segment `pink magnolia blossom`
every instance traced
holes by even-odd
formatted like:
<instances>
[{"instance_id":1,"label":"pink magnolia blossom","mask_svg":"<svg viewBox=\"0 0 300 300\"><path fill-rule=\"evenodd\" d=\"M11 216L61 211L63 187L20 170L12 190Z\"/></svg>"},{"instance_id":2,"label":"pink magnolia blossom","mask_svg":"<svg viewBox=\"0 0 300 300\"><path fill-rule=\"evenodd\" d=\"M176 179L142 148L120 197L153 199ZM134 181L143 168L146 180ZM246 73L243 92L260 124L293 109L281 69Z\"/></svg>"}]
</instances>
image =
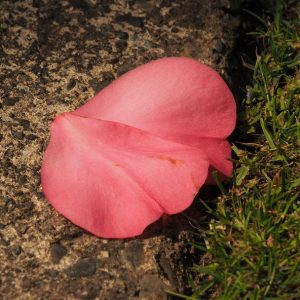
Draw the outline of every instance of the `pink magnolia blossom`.
<instances>
[{"instance_id":1,"label":"pink magnolia blossom","mask_svg":"<svg viewBox=\"0 0 300 300\"><path fill-rule=\"evenodd\" d=\"M62 114L55 119L52 125L50 142L44 155L41 174L43 191L51 204L62 214L76 224L97 236L112 238L132 237L141 234L146 227L164 214L173 214L181 212L189 206L202 185L206 182L210 182L209 170L216 169L225 176L231 176L232 164L230 160L230 146L226 139L234 129L236 116L236 106L232 95L226 84L213 69L189 58L163 58L138 67L122 76L100 92L84 105L73 112Z\"/></svg>"}]
</instances>

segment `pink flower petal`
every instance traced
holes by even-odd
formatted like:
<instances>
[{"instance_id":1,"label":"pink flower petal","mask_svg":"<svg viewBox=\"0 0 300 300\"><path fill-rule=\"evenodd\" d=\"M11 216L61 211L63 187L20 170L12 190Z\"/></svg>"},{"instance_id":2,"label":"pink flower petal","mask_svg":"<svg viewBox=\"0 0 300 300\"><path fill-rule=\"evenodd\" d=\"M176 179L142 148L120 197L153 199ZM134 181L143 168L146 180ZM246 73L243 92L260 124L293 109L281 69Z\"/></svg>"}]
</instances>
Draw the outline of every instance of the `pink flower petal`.
<instances>
[{"instance_id":1,"label":"pink flower petal","mask_svg":"<svg viewBox=\"0 0 300 300\"><path fill-rule=\"evenodd\" d=\"M207 177L208 162L204 154L199 149L161 139L141 130L118 123L90 118L84 118L70 113L59 116L52 125L50 142L44 156L42 171L42 182L44 193L53 206L70 220L94 234L102 237L119 238L135 236L141 234L146 226L158 219L163 213L172 214L177 213L188 207Z\"/></svg>"},{"instance_id":2,"label":"pink flower petal","mask_svg":"<svg viewBox=\"0 0 300 300\"><path fill-rule=\"evenodd\" d=\"M81 116L92 117L105 120L115 121L141 129L163 138L180 143L193 145L198 144L200 148L208 154L218 150L218 161L217 166L212 154L208 155L212 166L227 176L231 174L232 165L228 160L230 156L230 151L227 143L223 143L226 138L234 130L236 119L236 105L231 92L219 74L209 67L189 58L172 57L160 59L141 66L125 74L111 84L84 105L75 111ZM223 144L222 149L218 149L217 143ZM207 138L220 139L218 142Z\"/></svg>"},{"instance_id":3,"label":"pink flower petal","mask_svg":"<svg viewBox=\"0 0 300 300\"><path fill-rule=\"evenodd\" d=\"M192 59L175 57L159 59L151 62L126 73L103 90L76 111L79 115L115 121L146 130L167 137L206 137L225 138L234 130L235 122L236 106L232 94L219 74L211 68Z\"/></svg>"},{"instance_id":4,"label":"pink flower petal","mask_svg":"<svg viewBox=\"0 0 300 300\"><path fill-rule=\"evenodd\" d=\"M225 179L227 177L231 176L232 170L232 163L229 159L231 158L231 147L230 143L226 140L218 138L197 138L187 139L186 137L185 142L188 145L201 149L205 154L211 165L209 171L208 177L205 184L216 184L211 174L212 171L218 170L221 174L221 179Z\"/></svg>"},{"instance_id":5,"label":"pink flower petal","mask_svg":"<svg viewBox=\"0 0 300 300\"><path fill-rule=\"evenodd\" d=\"M208 174L208 170L216 169L226 176L231 174L232 164L229 160L231 150L226 138L234 128L236 116L236 106L231 93L221 77L212 69L191 59L185 58L164 58L137 68L122 76L73 113L67 113L57 117L52 126L50 142L44 156L42 168L42 184L45 195L55 208L73 222L98 236L119 238L135 236L141 233L145 227L156 220L164 213L171 214L177 213L188 207L204 182L211 183L212 179Z\"/></svg>"}]
</instances>

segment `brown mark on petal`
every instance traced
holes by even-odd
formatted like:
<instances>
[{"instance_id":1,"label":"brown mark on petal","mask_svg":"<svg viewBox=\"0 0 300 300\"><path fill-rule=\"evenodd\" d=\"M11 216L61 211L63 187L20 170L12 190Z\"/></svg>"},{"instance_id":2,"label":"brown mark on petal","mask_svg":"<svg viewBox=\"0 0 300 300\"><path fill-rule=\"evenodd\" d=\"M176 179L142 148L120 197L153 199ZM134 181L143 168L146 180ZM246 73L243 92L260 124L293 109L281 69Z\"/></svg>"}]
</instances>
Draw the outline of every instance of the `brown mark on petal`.
<instances>
[{"instance_id":1,"label":"brown mark on petal","mask_svg":"<svg viewBox=\"0 0 300 300\"><path fill-rule=\"evenodd\" d=\"M185 163L183 160L176 159L169 156L163 155L154 155L156 156L151 156L149 157L154 158L167 161L171 163L173 165L179 165Z\"/></svg>"},{"instance_id":2,"label":"brown mark on petal","mask_svg":"<svg viewBox=\"0 0 300 300\"><path fill-rule=\"evenodd\" d=\"M199 184L197 184L197 182L193 174L192 173L190 174L192 181L192 182L195 188L197 193L198 193L200 186L199 188Z\"/></svg>"},{"instance_id":3,"label":"brown mark on petal","mask_svg":"<svg viewBox=\"0 0 300 300\"><path fill-rule=\"evenodd\" d=\"M123 167L119 164L114 162L113 165L113 166L121 168L119 167Z\"/></svg>"}]
</instances>

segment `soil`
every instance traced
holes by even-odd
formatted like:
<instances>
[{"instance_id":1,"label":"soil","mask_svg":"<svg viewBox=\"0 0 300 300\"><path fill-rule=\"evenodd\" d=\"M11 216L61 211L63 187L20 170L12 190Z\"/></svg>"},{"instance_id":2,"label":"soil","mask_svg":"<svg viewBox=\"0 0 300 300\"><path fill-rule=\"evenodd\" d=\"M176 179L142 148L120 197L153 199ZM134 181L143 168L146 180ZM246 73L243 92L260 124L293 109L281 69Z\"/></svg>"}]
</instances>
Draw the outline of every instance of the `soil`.
<instances>
[{"instance_id":1,"label":"soil","mask_svg":"<svg viewBox=\"0 0 300 300\"><path fill-rule=\"evenodd\" d=\"M43 196L40 184L40 173L41 159L49 138L49 126L56 115L77 108L117 77L133 68L156 58L170 56L185 56L192 57L213 67L231 84L231 77L228 70L232 70L229 59L235 46L240 23L239 11L243 1L227 0L196 1L192 0L118 0L71 0L67 1L51 0L32 0L8 1L0 0L0 109L1 113L0 154L1 159L0 238L0 299L172 299L163 291L167 289L182 292L188 291L187 272L192 265L192 249L187 245L191 238L190 220L195 219L200 223L207 218L199 206L199 197L195 201L194 206L185 213L160 220L148 228L143 235L135 239L113 240L99 239L78 228L56 212ZM216 194L214 188L201 195L204 200L214 198Z\"/></svg>"}]
</instances>

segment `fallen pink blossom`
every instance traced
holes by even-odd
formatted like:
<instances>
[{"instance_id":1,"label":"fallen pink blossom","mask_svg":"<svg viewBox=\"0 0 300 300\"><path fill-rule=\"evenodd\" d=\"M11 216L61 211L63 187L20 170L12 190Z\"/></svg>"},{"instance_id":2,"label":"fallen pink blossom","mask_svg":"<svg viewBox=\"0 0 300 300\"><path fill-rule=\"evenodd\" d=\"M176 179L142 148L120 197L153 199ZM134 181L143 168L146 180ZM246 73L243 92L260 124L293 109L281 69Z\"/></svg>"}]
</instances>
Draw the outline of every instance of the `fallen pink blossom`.
<instances>
[{"instance_id":1,"label":"fallen pink blossom","mask_svg":"<svg viewBox=\"0 0 300 300\"><path fill-rule=\"evenodd\" d=\"M223 80L213 69L189 58L163 58L141 66L123 75L74 112L62 114L55 119L52 125L50 142L44 155L41 174L43 191L51 204L62 214L76 224L97 236L113 238L132 237L141 234L148 225L158 219L161 215L179 213L188 207L205 181L212 182L207 170L216 169L225 176L231 176L232 164L230 160L231 145L225 140L235 127L236 107L232 94Z\"/></svg>"}]
</instances>

